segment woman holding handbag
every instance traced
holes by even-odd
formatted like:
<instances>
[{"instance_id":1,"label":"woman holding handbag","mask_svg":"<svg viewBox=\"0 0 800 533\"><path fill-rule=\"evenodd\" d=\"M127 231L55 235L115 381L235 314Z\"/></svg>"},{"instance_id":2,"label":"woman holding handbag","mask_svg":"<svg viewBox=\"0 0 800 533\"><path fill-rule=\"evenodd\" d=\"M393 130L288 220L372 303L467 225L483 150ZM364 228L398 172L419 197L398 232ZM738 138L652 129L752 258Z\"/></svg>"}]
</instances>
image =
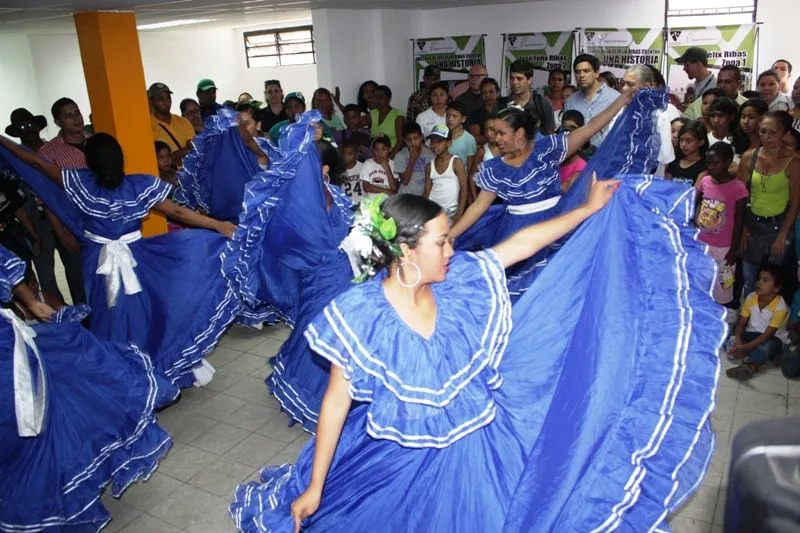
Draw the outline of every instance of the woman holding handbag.
<instances>
[{"instance_id":1,"label":"woman holding handbag","mask_svg":"<svg viewBox=\"0 0 800 533\"><path fill-rule=\"evenodd\" d=\"M745 296L755 290L755 282L760 264L765 257L775 264L783 264L791 241L791 235L800 206L800 159L787 148L782 139L792 127L792 118L786 111L774 111L765 114L759 129L761 146L745 153L740 164L738 177L747 185L749 192L748 206L741 246L742 253L744 285L743 292Z\"/></svg>"}]
</instances>

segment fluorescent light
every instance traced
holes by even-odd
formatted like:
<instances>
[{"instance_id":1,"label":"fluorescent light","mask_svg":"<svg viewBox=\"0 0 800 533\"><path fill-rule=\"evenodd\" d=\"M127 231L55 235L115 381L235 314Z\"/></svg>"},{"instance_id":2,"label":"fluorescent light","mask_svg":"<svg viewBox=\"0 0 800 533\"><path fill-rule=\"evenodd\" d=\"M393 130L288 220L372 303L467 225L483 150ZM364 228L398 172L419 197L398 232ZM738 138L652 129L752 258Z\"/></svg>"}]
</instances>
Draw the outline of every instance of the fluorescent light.
<instances>
[{"instance_id":1,"label":"fluorescent light","mask_svg":"<svg viewBox=\"0 0 800 533\"><path fill-rule=\"evenodd\" d=\"M218 19L180 19L171 21L141 25L137 25L137 30L150 30L168 28L202 23L213 22Z\"/></svg>"}]
</instances>

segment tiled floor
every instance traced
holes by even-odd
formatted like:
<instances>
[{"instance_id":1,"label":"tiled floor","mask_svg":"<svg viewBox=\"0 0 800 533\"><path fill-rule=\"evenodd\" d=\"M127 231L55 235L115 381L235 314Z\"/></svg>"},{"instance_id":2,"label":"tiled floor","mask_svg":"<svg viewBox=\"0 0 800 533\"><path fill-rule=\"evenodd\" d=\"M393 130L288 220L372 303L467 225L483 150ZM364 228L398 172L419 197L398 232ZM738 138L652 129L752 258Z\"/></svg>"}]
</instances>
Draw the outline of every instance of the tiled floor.
<instances>
[{"instance_id":1,"label":"tiled floor","mask_svg":"<svg viewBox=\"0 0 800 533\"><path fill-rule=\"evenodd\" d=\"M227 511L234 487L244 481L257 478L258 471L266 464L293 462L308 437L298 426L288 428L286 415L280 411L276 400L267 391L264 380L268 371L267 358L274 354L290 332L284 327L274 327L260 331L234 327L222 341L219 348L208 358L218 371L208 387L201 389L195 388L184 391L180 403L159 414L159 422L173 436L174 446L149 481L135 484L118 500L107 497L105 503L114 518L103 532L146 533L169 533L183 531L202 533L233 533L235 529Z\"/></svg>"},{"instance_id":2,"label":"tiled floor","mask_svg":"<svg viewBox=\"0 0 800 533\"><path fill-rule=\"evenodd\" d=\"M229 533L235 530L227 514L227 507L234 487L243 481L256 478L260 467L268 463L292 462L308 437L298 426L288 429L286 416L279 411L277 403L267 391L263 381L268 369L267 359L276 352L290 331L283 326L258 331L235 327L226 334L220 346L209 358L218 371L207 388L184 390L182 402L159 415L162 426L173 435L175 445L149 482L135 484L119 501L107 497L106 502L114 518L105 531L129 533L169 533L183 531L202 533ZM717 436L717 448L707 476L697 493L670 521L675 533L721 533L722 527L725 483L731 436L748 421L764 418L800 414L800 382L788 382L775 368L747 383L739 384L721 375L713 421Z\"/></svg>"}]
</instances>

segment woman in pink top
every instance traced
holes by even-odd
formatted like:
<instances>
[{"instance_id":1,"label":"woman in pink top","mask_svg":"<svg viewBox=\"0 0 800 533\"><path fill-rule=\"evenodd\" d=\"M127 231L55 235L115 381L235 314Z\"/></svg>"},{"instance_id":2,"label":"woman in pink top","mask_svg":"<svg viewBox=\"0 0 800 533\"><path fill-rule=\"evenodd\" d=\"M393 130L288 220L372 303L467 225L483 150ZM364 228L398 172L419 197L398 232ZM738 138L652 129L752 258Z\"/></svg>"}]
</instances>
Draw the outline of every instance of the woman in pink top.
<instances>
[{"instance_id":1,"label":"woman in pink top","mask_svg":"<svg viewBox=\"0 0 800 533\"><path fill-rule=\"evenodd\" d=\"M733 148L725 142L718 142L711 146L706 153L707 174L701 176L696 185L698 191L696 225L700 229L699 240L709 245L709 253L718 263L718 279L714 287L714 297L717 303L725 305L732 303L737 247L732 244L740 242L744 221L747 200L749 194L744 183L731 174L728 169L733 159Z\"/></svg>"},{"instance_id":2,"label":"woman in pink top","mask_svg":"<svg viewBox=\"0 0 800 533\"><path fill-rule=\"evenodd\" d=\"M576 153L564 161L561 166L560 170L561 192L564 194L585 168L588 163ZM584 116L578 111L574 110L570 110L563 113L560 130L562 132L570 132L584 126Z\"/></svg>"}]
</instances>

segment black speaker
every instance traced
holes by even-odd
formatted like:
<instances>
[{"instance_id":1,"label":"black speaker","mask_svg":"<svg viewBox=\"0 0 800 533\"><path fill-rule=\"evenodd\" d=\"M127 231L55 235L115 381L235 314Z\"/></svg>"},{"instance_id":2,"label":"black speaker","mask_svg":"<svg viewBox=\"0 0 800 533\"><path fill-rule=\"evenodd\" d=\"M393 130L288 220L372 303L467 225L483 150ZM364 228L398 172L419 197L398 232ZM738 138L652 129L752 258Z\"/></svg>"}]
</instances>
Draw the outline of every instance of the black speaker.
<instances>
[{"instance_id":1,"label":"black speaker","mask_svg":"<svg viewBox=\"0 0 800 533\"><path fill-rule=\"evenodd\" d=\"M788 417L753 422L743 427L734 437L726 499L724 533L800 533L800 417Z\"/></svg>"}]
</instances>

